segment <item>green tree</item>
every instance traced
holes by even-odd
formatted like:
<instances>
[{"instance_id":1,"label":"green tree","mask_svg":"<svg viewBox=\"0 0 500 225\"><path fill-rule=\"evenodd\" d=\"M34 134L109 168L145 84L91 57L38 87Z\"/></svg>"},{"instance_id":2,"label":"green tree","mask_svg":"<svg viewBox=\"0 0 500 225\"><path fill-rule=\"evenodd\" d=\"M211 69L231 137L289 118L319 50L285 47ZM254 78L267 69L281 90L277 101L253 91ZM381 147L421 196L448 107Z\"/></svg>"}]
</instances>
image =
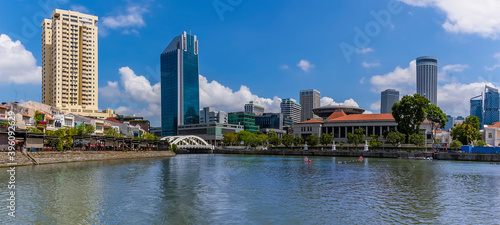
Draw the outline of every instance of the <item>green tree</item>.
<instances>
[{"instance_id":1,"label":"green tree","mask_svg":"<svg viewBox=\"0 0 500 225\"><path fill-rule=\"evenodd\" d=\"M477 140L474 145L480 147L487 146L487 143L485 141L481 140Z\"/></svg>"},{"instance_id":2,"label":"green tree","mask_svg":"<svg viewBox=\"0 0 500 225\"><path fill-rule=\"evenodd\" d=\"M286 132L283 136L282 140L282 144L286 146L287 147L291 147L294 141L294 140L293 136L287 133Z\"/></svg>"},{"instance_id":3,"label":"green tree","mask_svg":"<svg viewBox=\"0 0 500 225\"><path fill-rule=\"evenodd\" d=\"M244 130L242 131L241 131L237 133L238 141L243 142L244 142L245 145L249 145L249 141L250 142L253 135L251 132Z\"/></svg>"},{"instance_id":4,"label":"green tree","mask_svg":"<svg viewBox=\"0 0 500 225\"><path fill-rule=\"evenodd\" d=\"M365 129L363 128L358 128L354 130L354 133L348 133L347 135L348 143L353 145L356 146L364 140L365 136Z\"/></svg>"},{"instance_id":5,"label":"green tree","mask_svg":"<svg viewBox=\"0 0 500 225\"><path fill-rule=\"evenodd\" d=\"M173 144L172 147L171 147L173 151L176 151L178 147L177 146L176 144Z\"/></svg>"},{"instance_id":6,"label":"green tree","mask_svg":"<svg viewBox=\"0 0 500 225\"><path fill-rule=\"evenodd\" d=\"M228 133L224 133L223 136L222 142L227 145L232 145L238 141L238 135L234 133L230 132L226 132Z\"/></svg>"},{"instance_id":7,"label":"green tree","mask_svg":"<svg viewBox=\"0 0 500 225\"><path fill-rule=\"evenodd\" d=\"M475 116L471 116L473 115L466 117L466 118L463 123L464 124L468 124L470 125L478 130L480 130L480 125L479 118Z\"/></svg>"},{"instance_id":8,"label":"green tree","mask_svg":"<svg viewBox=\"0 0 500 225\"><path fill-rule=\"evenodd\" d=\"M158 140L158 137L150 133L145 133L142 135L142 139L147 140Z\"/></svg>"},{"instance_id":9,"label":"green tree","mask_svg":"<svg viewBox=\"0 0 500 225\"><path fill-rule=\"evenodd\" d=\"M461 142L457 140L453 140L450 144L450 148L453 149L460 149L462 145L462 144Z\"/></svg>"},{"instance_id":10,"label":"green tree","mask_svg":"<svg viewBox=\"0 0 500 225\"><path fill-rule=\"evenodd\" d=\"M369 144L371 147L380 147L384 144L382 142L378 141L378 135L373 134L370 139Z\"/></svg>"},{"instance_id":11,"label":"green tree","mask_svg":"<svg viewBox=\"0 0 500 225\"><path fill-rule=\"evenodd\" d=\"M306 140L308 145L312 147L316 146L318 144L319 138L320 137L313 135L311 135L307 137Z\"/></svg>"},{"instance_id":12,"label":"green tree","mask_svg":"<svg viewBox=\"0 0 500 225\"><path fill-rule=\"evenodd\" d=\"M36 109L34 118L35 122L35 128L39 123L39 122L43 121L43 114L39 113L38 109L37 111Z\"/></svg>"},{"instance_id":13,"label":"green tree","mask_svg":"<svg viewBox=\"0 0 500 225\"><path fill-rule=\"evenodd\" d=\"M274 146L279 146L281 144L281 140L274 131L270 131L268 135L269 139L269 143Z\"/></svg>"},{"instance_id":14,"label":"green tree","mask_svg":"<svg viewBox=\"0 0 500 225\"><path fill-rule=\"evenodd\" d=\"M299 146L304 144L304 140L303 138L298 136L299 137L295 137L293 140L294 147L295 146Z\"/></svg>"},{"instance_id":15,"label":"green tree","mask_svg":"<svg viewBox=\"0 0 500 225\"><path fill-rule=\"evenodd\" d=\"M268 135L267 135L263 133L259 135L257 135L258 137L259 145L263 145L267 142L269 138ZM281 138L280 141L281 143Z\"/></svg>"},{"instance_id":16,"label":"green tree","mask_svg":"<svg viewBox=\"0 0 500 225\"><path fill-rule=\"evenodd\" d=\"M321 136L319 142L320 140L321 145L325 146L325 148L328 144L332 144L333 140L333 136L330 134L323 133Z\"/></svg>"},{"instance_id":17,"label":"green tree","mask_svg":"<svg viewBox=\"0 0 500 225\"><path fill-rule=\"evenodd\" d=\"M104 136L109 137L121 137L123 136L120 132L118 128L111 127L109 128L108 129L104 131Z\"/></svg>"},{"instance_id":18,"label":"green tree","mask_svg":"<svg viewBox=\"0 0 500 225\"><path fill-rule=\"evenodd\" d=\"M405 141L406 135L397 131L392 131L388 133L386 138L388 142L392 144L393 146L397 146Z\"/></svg>"},{"instance_id":19,"label":"green tree","mask_svg":"<svg viewBox=\"0 0 500 225\"><path fill-rule=\"evenodd\" d=\"M479 120L477 117L473 116L468 116L464 121L462 124L458 124L452 128L451 132L451 136L452 136L454 140L457 140L463 143L469 144L481 138L481 136L478 129L479 129Z\"/></svg>"},{"instance_id":20,"label":"green tree","mask_svg":"<svg viewBox=\"0 0 500 225\"><path fill-rule=\"evenodd\" d=\"M85 125L84 131L83 135L90 135L94 134L95 128L93 125Z\"/></svg>"},{"instance_id":21,"label":"green tree","mask_svg":"<svg viewBox=\"0 0 500 225\"><path fill-rule=\"evenodd\" d=\"M431 123L432 137L433 141L435 138L435 133L437 129L441 127L445 127L448 120L448 118L445 113L443 113L441 109L439 107L432 104L429 104L426 110L426 119Z\"/></svg>"},{"instance_id":22,"label":"green tree","mask_svg":"<svg viewBox=\"0 0 500 225\"><path fill-rule=\"evenodd\" d=\"M398 130L407 135L416 134L420 131L420 124L425 120L426 116L426 110L430 102L427 98L418 94L414 94L413 96L407 95L402 98L400 102L395 103L392 107L392 114L395 120L398 124Z\"/></svg>"},{"instance_id":23,"label":"green tree","mask_svg":"<svg viewBox=\"0 0 500 225\"><path fill-rule=\"evenodd\" d=\"M414 134L410 135L409 139L409 143L413 144L420 147L425 145L425 139L424 135L420 134Z\"/></svg>"},{"instance_id":24,"label":"green tree","mask_svg":"<svg viewBox=\"0 0 500 225\"><path fill-rule=\"evenodd\" d=\"M29 132L42 133L43 133L40 129L33 127L28 127L25 129Z\"/></svg>"}]
</instances>

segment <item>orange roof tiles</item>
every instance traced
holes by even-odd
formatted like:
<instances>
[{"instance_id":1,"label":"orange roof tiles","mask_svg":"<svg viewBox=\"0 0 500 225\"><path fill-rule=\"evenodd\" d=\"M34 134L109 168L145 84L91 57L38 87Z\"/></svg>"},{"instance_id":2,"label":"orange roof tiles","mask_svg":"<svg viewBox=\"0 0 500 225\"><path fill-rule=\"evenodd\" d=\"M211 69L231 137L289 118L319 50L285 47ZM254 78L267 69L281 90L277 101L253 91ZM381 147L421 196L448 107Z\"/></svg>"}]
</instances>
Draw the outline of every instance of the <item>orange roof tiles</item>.
<instances>
[{"instance_id":1,"label":"orange roof tiles","mask_svg":"<svg viewBox=\"0 0 500 225\"><path fill-rule=\"evenodd\" d=\"M374 120L394 120L392 114L386 113L382 114L352 114L341 117L335 118L328 121L355 121Z\"/></svg>"},{"instance_id":2,"label":"orange roof tiles","mask_svg":"<svg viewBox=\"0 0 500 225\"><path fill-rule=\"evenodd\" d=\"M0 108L6 109L6 107L0 105Z\"/></svg>"},{"instance_id":3,"label":"orange roof tiles","mask_svg":"<svg viewBox=\"0 0 500 225\"><path fill-rule=\"evenodd\" d=\"M49 120L54 120L54 119L48 116L45 117Z\"/></svg>"},{"instance_id":4,"label":"orange roof tiles","mask_svg":"<svg viewBox=\"0 0 500 225\"><path fill-rule=\"evenodd\" d=\"M312 119L305 121L299 123L321 123L324 121L319 120Z\"/></svg>"},{"instance_id":5,"label":"orange roof tiles","mask_svg":"<svg viewBox=\"0 0 500 225\"><path fill-rule=\"evenodd\" d=\"M30 117L30 116L26 114L22 114L23 117Z\"/></svg>"},{"instance_id":6,"label":"orange roof tiles","mask_svg":"<svg viewBox=\"0 0 500 225\"><path fill-rule=\"evenodd\" d=\"M124 123L116 119L110 117L109 116L106 120L118 123Z\"/></svg>"},{"instance_id":7,"label":"orange roof tiles","mask_svg":"<svg viewBox=\"0 0 500 225\"><path fill-rule=\"evenodd\" d=\"M500 122L496 122L491 125L486 125L487 127L491 127L500 128Z\"/></svg>"},{"instance_id":8,"label":"orange roof tiles","mask_svg":"<svg viewBox=\"0 0 500 225\"><path fill-rule=\"evenodd\" d=\"M345 112L341 111L336 111L332 113L326 120L333 120L333 119L345 116L347 116L347 114Z\"/></svg>"}]
</instances>

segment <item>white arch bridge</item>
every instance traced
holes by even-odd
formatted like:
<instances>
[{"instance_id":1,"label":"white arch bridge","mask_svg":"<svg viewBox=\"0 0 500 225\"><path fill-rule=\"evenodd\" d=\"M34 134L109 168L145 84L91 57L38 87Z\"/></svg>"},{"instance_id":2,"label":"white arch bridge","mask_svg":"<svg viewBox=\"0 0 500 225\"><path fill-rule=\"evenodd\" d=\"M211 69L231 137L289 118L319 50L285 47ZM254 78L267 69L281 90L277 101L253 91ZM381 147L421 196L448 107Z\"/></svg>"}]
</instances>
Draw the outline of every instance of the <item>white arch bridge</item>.
<instances>
[{"instance_id":1,"label":"white arch bridge","mask_svg":"<svg viewBox=\"0 0 500 225\"><path fill-rule=\"evenodd\" d=\"M167 141L170 145L176 144L178 149L214 149L214 146L209 144L203 139L197 136L193 135L187 135L185 136L170 136L164 137L159 140L163 141Z\"/></svg>"}]
</instances>

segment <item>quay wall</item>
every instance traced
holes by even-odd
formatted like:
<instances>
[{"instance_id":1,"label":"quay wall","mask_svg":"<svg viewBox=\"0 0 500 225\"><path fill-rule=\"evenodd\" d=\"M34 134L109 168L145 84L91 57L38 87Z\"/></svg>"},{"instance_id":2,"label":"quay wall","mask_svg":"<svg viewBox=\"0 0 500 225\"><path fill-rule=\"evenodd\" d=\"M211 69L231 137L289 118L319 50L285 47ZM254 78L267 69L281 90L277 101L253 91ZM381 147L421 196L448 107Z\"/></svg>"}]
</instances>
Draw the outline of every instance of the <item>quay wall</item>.
<instances>
[{"instance_id":1,"label":"quay wall","mask_svg":"<svg viewBox=\"0 0 500 225\"><path fill-rule=\"evenodd\" d=\"M8 164L11 162L7 152L0 152L0 167L30 165L43 164L88 161L102 160L125 159L150 158L172 157L176 154L171 151L61 151L63 152L55 151L51 151L49 152L28 152L27 155L17 152L16 153L14 164Z\"/></svg>"}]
</instances>

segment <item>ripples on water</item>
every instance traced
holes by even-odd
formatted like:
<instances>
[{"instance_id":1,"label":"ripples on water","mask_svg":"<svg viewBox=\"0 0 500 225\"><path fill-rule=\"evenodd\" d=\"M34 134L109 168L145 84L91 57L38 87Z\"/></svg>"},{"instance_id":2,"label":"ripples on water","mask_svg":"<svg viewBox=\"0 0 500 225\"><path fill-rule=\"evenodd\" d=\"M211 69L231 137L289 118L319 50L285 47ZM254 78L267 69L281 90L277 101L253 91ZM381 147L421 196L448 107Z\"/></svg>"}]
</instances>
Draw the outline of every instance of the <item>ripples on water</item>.
<instances>
[{"instance_id":1,"label":"ripples on water","mask_svg":"<svg viewBox=\"0 0 500 225\"><path fill-rule=\"evenodd\" d=\"M312 157L312 164L304 163L303 157L285 157L222 155L179 155L173 158L137 160L88 162L17 167L17 211L15 220L7 216L6 201L2 201L5 206L0 207L0 224L312 224L492 224L500 224L500 166L483 163L466 162L381 159L367 159L363 162L356 162L355 158ZM8 199L7 187L8 173L3 171L0 175L1 199Z\"/></svg>"}]
</instances>

